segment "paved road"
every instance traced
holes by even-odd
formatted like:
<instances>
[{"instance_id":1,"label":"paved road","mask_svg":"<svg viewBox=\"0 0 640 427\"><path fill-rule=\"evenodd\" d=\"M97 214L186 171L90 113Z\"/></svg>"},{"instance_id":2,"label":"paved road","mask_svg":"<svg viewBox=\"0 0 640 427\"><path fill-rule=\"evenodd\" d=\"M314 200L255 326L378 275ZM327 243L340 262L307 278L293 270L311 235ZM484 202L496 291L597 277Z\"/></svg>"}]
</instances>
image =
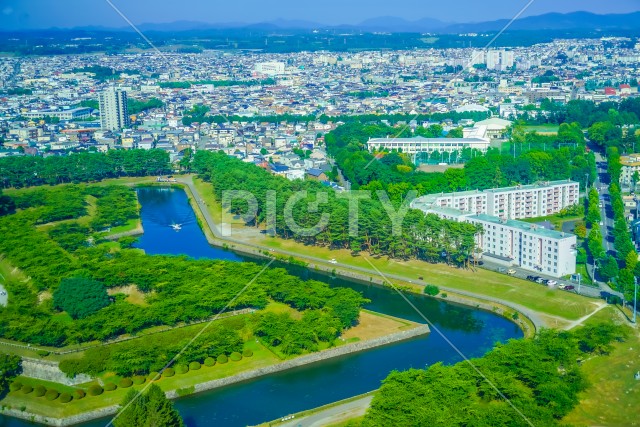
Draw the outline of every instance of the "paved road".
<instances>
[{"instance_id":1,"label":"paved road","mask_svg":"<svg viewBox=\"0 0 640 427\"><path fill-rule=\"evenodd\" d=\"M601 228L603 239L603 247L608 254L615 256L614 239L612 232L614 227L613 210L611 204L611 200L608 187L610 179L607 169L607 161L599 152L595 151L596 165L597 170L596 179L594 183L595 188L599 191L602 203L601 214ZM595 280L594 264L587 264L587 270L589 274L599 286L602 292L624 298L623 294L610 288L606 283Z\"/></svg>"},{"instance_id":2,"label":"paved road","mask_svg":"<svg viewBox=\"0 0 640 427\"><path fill-rule=\"evenodd\" d=\"M367 396L360 399L352 401L325 409L305 417L295 418L289 421L279 425L279 427L319 427L343 421L347 419L364 415L370 404L373 396Z\"/></svg>"}]
</instances>

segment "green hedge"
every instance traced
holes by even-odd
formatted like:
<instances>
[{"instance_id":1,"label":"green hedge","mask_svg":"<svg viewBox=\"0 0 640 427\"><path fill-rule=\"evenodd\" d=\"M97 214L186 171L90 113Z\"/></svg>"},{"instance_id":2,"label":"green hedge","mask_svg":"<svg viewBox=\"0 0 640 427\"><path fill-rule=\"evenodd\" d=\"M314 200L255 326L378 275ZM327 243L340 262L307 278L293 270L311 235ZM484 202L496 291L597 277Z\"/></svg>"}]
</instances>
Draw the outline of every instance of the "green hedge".
<instances>
[{"instance_id":1,"label":"green hedge","mask_svg":"<svg viewBox=\"0 0 640 427\"><path fill-rule=\"evenodd\" d=\"M48 390L45 395L46 400L51 401L52 401L56 400L59 396L59 395L58 391L54 390L50 389L52 390Z\"/></svg>"},{"instance_id":2,"label":"green hedge","mask_svg":"<svg viewBox=\"0 0 640 427\"><path fill-rule=\"evenodd\" d=\"M226 355L222 354L217 357L217 363L222 364L227 363L228 361L228 359Z\"/></svg>"},{"instance_id":3,"label":"green hedge","mask_svg":"<svg viewBox=\"0 0 640 427\"><path fill-rule=\"evenodd\" d=\"M62 393L61 393L59 397L59 401L62 403L68 403L73 399L70 393L64 392Z\"/></svg>"},{"instance_id":4,"label":"green hedge","mask_svg":"<svg viewBox=\"0 0 640 427\"><path fill-rule=\"evenodd\" d=\"M252 350L247 348L248 349L244 349L243 354L242 352L243 357L251 357L253 356L253 352Z\"/></svg>"},{"instance_id":5,"label":"green hedge","mask_svg":"<svg viewBox=\"0 0 640 427\"><path fill-rule=\"evenodd\" d=\"M204 361L205 366L210 367L214 366L216 364L216 360L215 359L211 357L207 357Z\"/></svg>"},{"instance_id":6,"label":"green hedge","mask_svg":"<svg viewBox=\"0 0 640 427\"><path fill-rule=\"evenodd\" d=\"M134 385L139 385L143 384L146 380L145 376L137 375L135 376L134 376L132 380Z\"/></svg>"},{"instance_id":7,"label":"green hedge","mask_svg":"<svg viewBox=\"0 0 640 427\"><path fill-rule=\"evenodd\" d=\"M85 397L86 395L85 391L81 389L76 389L74 392L73 397L74 399L79 400Z\"/></svg>"},{"instance_id":8,"label":"green hedge","mask_svg":"<svg viewBox=\"0 0 640 427\"><path fill-rule=\"evenodd\" d=\"M99 385L91 385L88 390L88 394L91 396L96 396L100 395L104 392L103 388Z\"/></svg>"},{"instance_id":9,"label":"green hedge","mask_svg":"<svg viewBox=\"0 0 640 427\"><path fill-rule=\"evenodd\" d=\"M162 374L163 377L173 377L175 374L175 370L172 368L168 368L164 370Z\"/></svg>"},{"instance_id":10,"label":"green hedge","mask_svg":"<svg viewBox=\"0 0 640 427\"><path fill-rule=\"evenodd\" d=\"M161 376L158 372L154 371L148 375L149 382L150 381L156 381L160 379L161 377Z\"/></svg>"},{"instance_id":11,"label":"green hedge","mask_svg":"<svg viewBox=\"0 0 640 427\"><path fill-rule=\"evenodd\" d=\"M34 395L37 397L41 397L45 395L47 391L47 390L44 386L40 385L37 385L34 389Z\"/></svg>"},{"instance_id":12,"label":"green hedge","mask_svg":"<svg viewBox=\"0 0 640 427\"><path fill-rule=\"evenodd\" d=\"M20 390L23 386L23 384L22 383L18 381L14 381L10 386L10 391L16 391Z\"/></svg>"},{"instance_id":13,"label":"green hedge","mask_svg":"<svg viewBox=\"0 0 640 427\"><path fill-rule=\"evenodd\" d=\"M177 364L175 370L177 374L185 374L189 371L189 367L187 365L183 364Z\"/></svg>"},{"instance_id":14,"label":"green hedge","mask_svg":"<svg viewBox=\"0 0 640 427\"><path fill-rule=\"evenodd\" d=\"M242 355L238 352L233 352L232 354L231 352L230 358L229 356L230 360L231 360L236 362L241 360L242 359Z\"/></svg>"},{"instance_id":15,"label":"green hedge","mask_svg":"<svg viewBox=\"0 0 640 427\"><path fill-rule=\"evenodd\" d=\"M132 386L133 384L133 383L132 379L128 378L123 378L119 381L118 386L121 388L127 388Z\"/></svg>"},{"instance_id":16,"label":"green hedge","mask_svg":"<svg viewBox=\"0 0 640 427\"><path fill-rule=\"evenodd\" d=\"M195 361L189 364L189 370L197 370L201 369L201 364L199 362Z\"/></svg>"},{"instance_id":17,"label":"green hedge","mask_svg":"<svg viewBox=\"0 0 640 427\"><path fill-rule=\"evenodd\" d=\"M23 385L21 389L22 393L27 394L31 393L34 390L32 386L30 385L26 384L24 385Z\"/></svg>"},{"instance_id":18,"label":"green hedge","mask_svg":"<svg viewBox=\"0 0 640 427\"><path fill-rule=\"evenodd\" d=\"M116 384L112 382L109 382L105 384L104 389L106 391L113 391L117 389L117 385Z\"/></svg>"}]
</instances>

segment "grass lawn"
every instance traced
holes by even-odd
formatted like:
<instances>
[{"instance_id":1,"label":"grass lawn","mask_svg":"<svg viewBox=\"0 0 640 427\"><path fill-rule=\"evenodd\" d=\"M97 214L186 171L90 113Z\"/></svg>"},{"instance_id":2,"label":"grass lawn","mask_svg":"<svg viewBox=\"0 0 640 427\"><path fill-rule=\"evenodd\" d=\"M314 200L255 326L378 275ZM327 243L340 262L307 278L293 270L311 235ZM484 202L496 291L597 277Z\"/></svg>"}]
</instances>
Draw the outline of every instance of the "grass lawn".
<instances>
[{"instance_id":1,"label":"grass lawn","mask_svg":"<svg viewBox=\"0 0 640 427\"><path fill-rule=\"evenodd\" d=\"M559 129L559 125L549 124L545 124L541 125L535 125L525 126L524 130L526 131L524 132L534 132L534 131L541 134L557 134L557 133Z\"/></svg>"},{"instance_id":2,"label":"grass lawn","mask_svg":"<svg viewBox=\"0 0 640 427\"><path fill-rule=\"evenodd\" d=\"M640 425L640 418L638 418L638 405L640 401L640 381L634 380L634 375L640 368L640 330L629 327L629 338L624 342L615 344L612 353L607 356L594 356L583 363L582 368L590 383L589 389L580 395L581 403L562 421L575 426L627 426ZM602 310L587 321L589 323L612 319L619 323L628 324L618 307L610 306Z\"/></svg>"},{"instance_id":3,"label":"grass lawn","mask_svg":"<svg viewBox=\"0 0 640 427\"><path fill-rule=\"evenodd\" d=\"M440 264L430 264L420 260L398 261L384 257L376 258L368 258L382 273L414 278L413 283L423 287L426 283L484 295L519 304L541 313L571 320L575 320L593 311L596 307L595 302L585 297L555 289L552 289L517 278L482 269L471 270L455 268ZM328 260L336 258L336 268L353 266L371 269L364 256L353 256L349 250L332 250L320 247L313 247L314 256ZM308 252L308 248L296 242L277 238L265 238L261 244L277 249L297 251L301 254ZM419 281L417 277L424 277L424 282ZM373 279L378 275L372 274Z\"/></svg>"},{"instance_id":4,"label":"grass lawn","mask_svg":"<svg viewBox=\"0 0 640 427\"><path fill-rule=\"evenodd\" d=\"M417 326L419 324L379 313L374 312L367 310L361 310L358 325L346 331L342 336L343 339L348 340L356 338L363 340L372 339L410 329Z\"/></svg>"},{"instance_id":5,"label":"grass lawn","mask_svg":"<svg viewBox=\"0 0 640 427\"><path fill-rule=\"evenodd\" d=\"M561 216L557 214L556 215L546 216L547 217L529 218L521 219L521 221L531 223L539 223L545 221L549 221L554 227L558 231L562 231L562 226L565 222L574 221L581 221L584 219L583 216L578 215L574 216L568 215L570 216Z\"/></svg>"}]
</instances>

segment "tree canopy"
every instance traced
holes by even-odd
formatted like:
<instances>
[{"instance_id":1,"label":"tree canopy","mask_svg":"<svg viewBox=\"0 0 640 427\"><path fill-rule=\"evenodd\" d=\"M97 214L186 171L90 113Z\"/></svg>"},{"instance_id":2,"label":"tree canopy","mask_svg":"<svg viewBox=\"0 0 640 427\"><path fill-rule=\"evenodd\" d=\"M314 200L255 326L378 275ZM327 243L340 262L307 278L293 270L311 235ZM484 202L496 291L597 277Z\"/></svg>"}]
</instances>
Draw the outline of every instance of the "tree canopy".
<instances>
[{"instance_id":1,"label":"tree canopy","mask_svg":"<svg viewBox=\"0 0 640 427\"><path fill-rule=\"evenodd\" d=\"M117 415L113 421L114 427L180 427L184 426L183 420L171 401L167 399L163 391L157 385L153 384L148 388L147 392L142 395L138 396L138 391L131 389L126 395L121 405L124 409Z\"/></svg>"},{"instance_id":2,"label":"tree canopy","mask_svg":"<svg viewBox=\"0 0 640 427\"><path fill-rule=\"evenodd\" d=\"M54 306L59 309L65 311L74 319L84 318L109 305L110 301L106 288L102 283L88 278L78 277L67 278L62 279L58 288L54 291L53 296Z\"/></svg>"}]
</instances>

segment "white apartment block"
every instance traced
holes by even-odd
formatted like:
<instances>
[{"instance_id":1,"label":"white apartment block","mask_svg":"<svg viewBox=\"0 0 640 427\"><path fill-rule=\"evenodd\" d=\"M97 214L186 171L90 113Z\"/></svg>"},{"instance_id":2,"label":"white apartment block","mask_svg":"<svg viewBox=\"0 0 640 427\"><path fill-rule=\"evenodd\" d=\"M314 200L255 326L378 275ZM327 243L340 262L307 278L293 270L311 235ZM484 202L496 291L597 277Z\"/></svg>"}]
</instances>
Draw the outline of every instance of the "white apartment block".
<instances>
[{"instance_id":1,"label":"white apartment block","mask_svg":"<svg viewBox=\"0 0 640 427\"><path fill-rule=\"evenodd\" d=\"M579 184L569 180L564 181L540 182L536 184L490 189L483 191L468 191L449 193L433 194L417 198L411 202L411 208L420 209L426 211L432 208L449 208L480 215L484 214L504 219L517 219L541 217L558 213L564 208L578 204L579 200Z\"/></svg>"},{"instance_id":2,"label":"white apartment block","mask_svg":"<svg viewBox=\"0 0 640 427\"><path fill-rule=\"evenodd\" d=\"M418 137L414 138L378 138L370 139L367 143L369 151L382 151L380 150L396 151L412 155L420 153L431 153L435 152L446 153L460 152L466 148L475 149L484 153L488 150L490 143L488 139L474 138L429 138Z\"/></svg>"},{"instance_id":3,"label":"white apartment block","mask_svg":"<svg viewBox=\"0 0 640 427\"><path fill-rule=\"evenodd\" d=\"M622 164L620 179L620 184L625 186L629 186L633 185L633 176L636 171L640 174L640 154L630 154L627 156L621 156L620 160L621 166Z\"/></svg>"},{"instance_id":4,"label":"white apartment block","mask_svg":"<svg viewBox=\"0 0 640 427\"><path fill-rule=\"evenodd\" d=\"M285 68L285 64L282 62L262 62L256 64L254 70L258 73L267 75L272 76L280 75L284 74Z\"/></svg>"},{"instance_id":5,"label":"white apartment block","mask_svg":"<svg viewBox=\"0 0 640 427\"><path fill-rule=\"evenodd\" d=\"M476 215L453 209L433 207L425 211L439 216L446 219L467 222L481 226L483 231L475 235L476 243L484 258L496 263L508 266L516 266L531 271L558 278L569 275L574 274L576 269L576 249L577 239L575 235L546 229L536 225L519 221L502 219L484 214Z\"/></svg>"},{"instance_id":6,"label":"white apartment block","mask_svg":"<svg viewBox=\"0 0 640 427\"><path fill-rule=\"evenodd\" d=\"M99 101L101 128L104 130L112 130L117 131L128 126L129 124L129 119L127 105L127 94L125 90L112 88L100 93L98 97Z\"/></svg>"}]
</instances>

